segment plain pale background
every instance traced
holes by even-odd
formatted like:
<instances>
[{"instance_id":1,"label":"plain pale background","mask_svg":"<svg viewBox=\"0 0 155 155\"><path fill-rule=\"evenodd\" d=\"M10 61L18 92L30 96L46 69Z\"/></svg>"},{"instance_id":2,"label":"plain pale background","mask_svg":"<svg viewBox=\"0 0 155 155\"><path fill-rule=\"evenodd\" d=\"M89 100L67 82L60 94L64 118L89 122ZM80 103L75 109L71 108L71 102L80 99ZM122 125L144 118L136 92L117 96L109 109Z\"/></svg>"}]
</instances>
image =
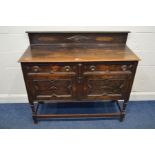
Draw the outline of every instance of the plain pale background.
<instances>
[{"instance_id":1,"label":"plain pale background","mask_svg":"<svg viewBox=\"0 0 155 155\"><path fill-rule=\"evenodd\" d=\"M18 26L13 27L13 26L8 27L2 26L0 29L0 74L1 72L0 81L0 103L15 103L15 102L19 103L28 102L26 92L25 86L20 66L21 65L17 62L19 58L23 53L28 46L29 42L28 37L25 31L131 31L128 37L127 44L141 59L137 71L131 94L130 100L151 100L155 99L155 81L154 83L155 75L155 27L140 27L118 26L120 27L115 26L89 27L67 27L63 26L61 27L51 26L45 27L47 26L30 26L26 27Z\"/></svg>"},{"instance_id":2,"label":"plain pale background","mask_svg":"<svg viewBox=\"0 0 155 155\"><path fill-rule=\"evenodd\" d=\"M137 26L141 25L146 26L155 26L155 8L154 10L155 0L145 0L141 1L137 0L99 0L64 0L66 1L58 0L39 0L35 1L29 0L6 0L4 1L0 1L0 25L4 26L7 25L13 26L14 25L27 25L40 26L44 25L53 26L78 26L76 25L85 26L118 26L122 25L131 26ZM1 150L0 152L7 155L14 154L18 155L37 154L37 155L48 154L60 155L65 154L69 155L76 154L87 154L92 155L96 154L119 155L127 155L136 154L147 155L145 154L154 155L155 153L154 144L155 134L154 130L90 130L56 130L1 130L0 135ZM153 40L147 40L147 42L153 42Z\"/></svg>"}]
</instances>

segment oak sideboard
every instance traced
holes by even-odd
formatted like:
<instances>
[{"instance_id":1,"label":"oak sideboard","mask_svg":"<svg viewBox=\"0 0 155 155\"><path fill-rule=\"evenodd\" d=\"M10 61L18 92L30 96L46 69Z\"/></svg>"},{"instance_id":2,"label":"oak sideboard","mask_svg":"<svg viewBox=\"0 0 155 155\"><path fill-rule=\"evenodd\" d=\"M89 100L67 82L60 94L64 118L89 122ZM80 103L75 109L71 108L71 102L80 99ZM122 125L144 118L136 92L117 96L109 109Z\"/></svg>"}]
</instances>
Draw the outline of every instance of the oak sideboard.
<instances>
[{"instance_id":1,"label":"oak sideboard","mask_svg":"<svg viewBox=\"0 0 155 155\"><path fill-rule=\"evenodd\" d=\"M32 111L32 117L35 123L37 123L38 119L48 118L91 117L115 117L123 121L125 114L126 108L130 95L139 59L126 44L127 38L129 32L79 32L27 32L30 41L30 45L22 56L19 61L21 64L29 101ZM39 114L38 111L39 105L49 104L57 102L64 102L68 103L81 102L95 102L97 101L112 101L119 107L119 112L107 113L97 113L89 114L91 113L68 114Z\"/></svg>"}]
</instances>

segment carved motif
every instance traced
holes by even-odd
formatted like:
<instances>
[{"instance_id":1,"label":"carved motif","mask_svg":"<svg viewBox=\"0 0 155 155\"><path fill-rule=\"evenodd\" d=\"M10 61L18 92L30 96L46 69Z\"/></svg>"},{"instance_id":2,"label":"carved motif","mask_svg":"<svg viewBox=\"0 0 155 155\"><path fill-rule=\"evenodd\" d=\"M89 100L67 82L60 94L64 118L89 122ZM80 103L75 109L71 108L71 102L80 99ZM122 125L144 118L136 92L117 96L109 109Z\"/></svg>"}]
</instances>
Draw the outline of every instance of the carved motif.
<instances>
[{"instance_id":1,"label":"carved motif","mask_svg":"<svg viewBox=\"0 0 155 155\"><path fill-rule=\"evenodd\" d=\"M86 36L80 35L75 35L70 37L69 37L66 39L71 40L77 42L81 42L85 40L89 40L90 38Z\"/></svg>"},{"instance_id":2,"label":"carved motif","mask_svg":"<svg viewBox=\"0 0 155 155\"><path fill-rule=\"evenodd\" d=\"M71 96L72 92L72 81L69 79L62 79L54 80L50 80L44 79L46 80L33 80L35 87L36 94L43 95L42 93L44 93L44 91L48 92L48 96L49 95L52 97L58 97L58 96L60 97L66 95Z\"/></svg>"},{"instance_id":3,"label":"carved motif","mask_svg":"<svg viewBox=\"0 0 155 155\"><path fill-rule=\"evenodd\" d=\"M97 94L101 96L103 96L107 94L121 94L122 90L122 89L124 86L124 79L121 80L117 79L99 79L94 80L90 79L92 80L88 80L88 95L93 95Z\"/></svg>"}]
</instances>

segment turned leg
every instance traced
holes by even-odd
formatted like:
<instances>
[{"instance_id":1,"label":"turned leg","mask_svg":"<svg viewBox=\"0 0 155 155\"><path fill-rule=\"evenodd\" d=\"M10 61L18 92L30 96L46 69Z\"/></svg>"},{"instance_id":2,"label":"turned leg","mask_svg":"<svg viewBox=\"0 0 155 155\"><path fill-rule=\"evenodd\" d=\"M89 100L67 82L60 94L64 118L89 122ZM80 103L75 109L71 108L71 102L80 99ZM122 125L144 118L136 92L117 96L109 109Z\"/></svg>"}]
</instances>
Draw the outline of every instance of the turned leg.
<instances>
[{"instance_id":1,"label":"turned leg","mask_svg":"<svg viewBox=\"0 0 155 155\"><path fill-rule=\"evenodd\" d=\"M36 116L36 112L35 108L34 103L30 103L30 105L32 112L32 117L34 124L38 124L36 123L38 122L36 117L35 114Z\"/></svg>"},{"instance_id":2,"label":"turned leg","mask_svg":"<svg viewBox=\"0 0 155 155\"><path fill-rule=\"evenodd\" d=\"M120 121L123 121L125 117L126 108L128 103L129 102L124 100L121 112Z\"/></svg>"}]
</instances>

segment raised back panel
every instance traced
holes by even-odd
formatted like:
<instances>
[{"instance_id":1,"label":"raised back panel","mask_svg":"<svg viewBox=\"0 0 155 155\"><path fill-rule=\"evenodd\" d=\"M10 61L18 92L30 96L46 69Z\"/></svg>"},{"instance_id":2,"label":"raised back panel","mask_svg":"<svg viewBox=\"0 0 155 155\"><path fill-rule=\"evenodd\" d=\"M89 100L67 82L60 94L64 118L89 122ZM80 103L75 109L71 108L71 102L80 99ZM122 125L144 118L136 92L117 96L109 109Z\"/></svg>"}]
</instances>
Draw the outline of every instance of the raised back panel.
<instances>
[{"instance_id":1,"label":"raised back panel","mask_svg":"<svg viewBox=\"0 0 155 155\"><path fill-rule=\"evenodd\" d=\"M41 44L45 45L61 43L69 43L67 44L73 43L82 44L87 43L85 44L94 43L98 43L115 44L125 44L127 39L128 33L130 32L28 32L30 43L32 45L41 45Z\"/></svg>"}]
</instances>

